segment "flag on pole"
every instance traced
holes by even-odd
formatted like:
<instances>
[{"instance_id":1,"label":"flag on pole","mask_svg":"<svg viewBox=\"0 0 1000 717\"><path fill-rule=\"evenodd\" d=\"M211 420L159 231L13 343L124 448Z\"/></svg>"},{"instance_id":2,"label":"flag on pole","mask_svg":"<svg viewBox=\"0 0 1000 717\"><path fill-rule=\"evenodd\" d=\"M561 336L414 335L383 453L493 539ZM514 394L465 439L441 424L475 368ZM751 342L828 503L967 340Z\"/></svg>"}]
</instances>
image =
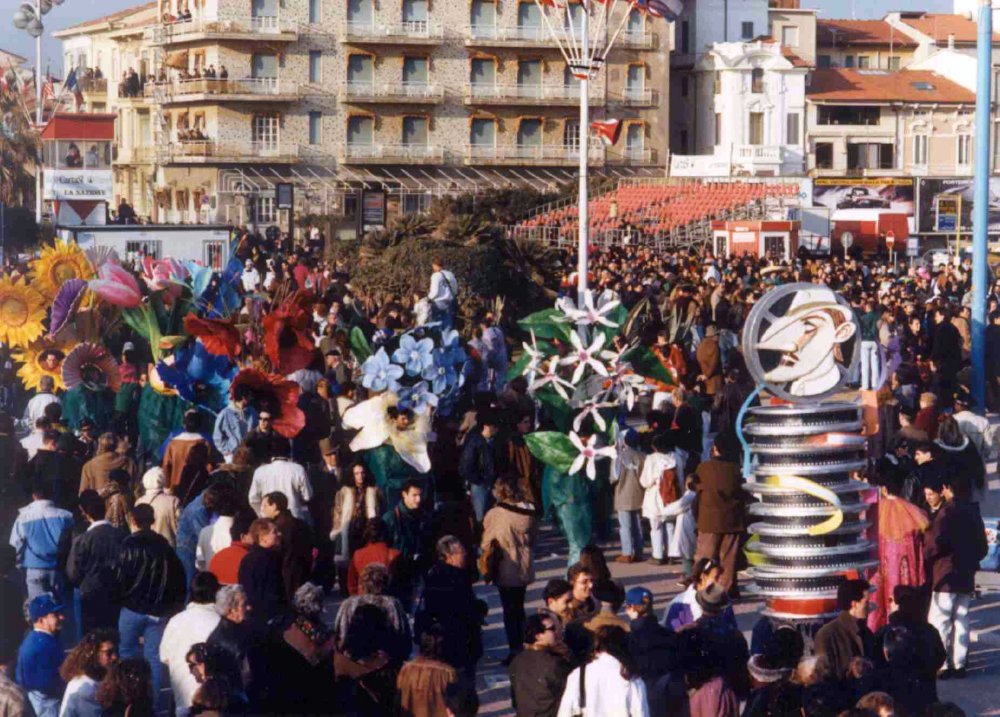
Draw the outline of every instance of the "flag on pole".
<instances>
[{"instance_id":1,"label":"flag on pole","mask_svg":"<svg viewBox=\"0 0 1000 717\"><path fill-rule=\"evenodd\" d=\"M51 76L48 76L42 87L42 98L43 102L47 100L53 100L55 97L54 84Z\"/></svg>"},{"instance_id":2,"label":"flag on pole","mask_svg":"<svg viewBox=\"0 0 1000 717\"><path fill-rule=\"evenodd\" d=\"M611 120L595 121L591 123L591 131L595 133L602 141L607 146L612 146L616 144L620 138L623 126L622 120L612 119Z\"/></svg>"},{"instance_id":3,"label":"flag on pole","mask_svg":"<svg viewBox=\"0 0 1000 717\"><path fill-rule=\"evenodd\" d=\"M80 111L83 104L83 97L76 74L76 68L72 68L66 78L63 84L63 91L67 91L73 94L76 111Z\"/></svg>"},{"instance_id":4,"label":"flag on pole","mask_svg":"<svg viewBox=\"0 0 1000 717\"><path fill-rule=\"evenodd\" d=\"M682 0L645 0L647 12L654 17L663 18L669 21L674 21L681 13L683 9L683 4Z\"/></svg>"}]
</instances>

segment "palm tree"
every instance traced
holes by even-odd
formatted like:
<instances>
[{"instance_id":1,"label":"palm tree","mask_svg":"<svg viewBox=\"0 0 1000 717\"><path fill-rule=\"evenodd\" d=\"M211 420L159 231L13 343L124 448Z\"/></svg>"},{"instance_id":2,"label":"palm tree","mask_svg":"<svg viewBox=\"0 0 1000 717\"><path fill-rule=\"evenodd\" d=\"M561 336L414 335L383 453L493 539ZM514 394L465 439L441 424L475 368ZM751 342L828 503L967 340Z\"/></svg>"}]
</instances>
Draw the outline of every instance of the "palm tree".
<instances>
[{"instance_id":1,"label":"palm tree","mask_svg":"<svg viewBox=\"0 0 1000 717\"><path fill-rule=\"evenodd\" d=\"M32 128L23 112L15 89L8 89L0 93L0 111L2 118L0 125L0 202L12 206L29 204L35 190L35 174L28 171L28 167L35 167L39 141L37 132Z\"/></svg>"}]
</instances>

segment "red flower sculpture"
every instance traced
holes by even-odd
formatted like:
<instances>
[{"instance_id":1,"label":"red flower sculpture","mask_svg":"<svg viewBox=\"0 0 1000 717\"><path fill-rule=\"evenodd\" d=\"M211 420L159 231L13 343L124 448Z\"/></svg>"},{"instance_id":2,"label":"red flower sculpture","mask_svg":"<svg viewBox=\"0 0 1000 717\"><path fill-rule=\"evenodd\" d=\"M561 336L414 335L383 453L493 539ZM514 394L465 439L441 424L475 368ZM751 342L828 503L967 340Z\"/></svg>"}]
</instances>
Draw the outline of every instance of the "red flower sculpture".
<instances>
[{"instance_id":1,"label":"red flower sculpture","mask_svg":"<svg viewBox=\"0 0 1000 717\"><path fill-rule=\"evenodd\" d=\"M310 311L313 300L312 294L297 290L292 296L263 318L264 342L265 353L271 361L272 369L279 374L286 375L309 366L315 357L316 346L309 330L311 319Z\"/></svg>"},{"instance_id":2,"label":"red flower sculpture","mask_svg":"<svg viewBox=\"0 0 1000 717\"><path fill-rule=\"evenodd\" d=\"M213 355L224 356L235 359L241 352L241 341L239 332L232 321L201 318L190 312L183 320L184 329L187 334L200 338L206 350Z\"/></svg>"},{"instance_id":3,"label":"red flower sculpture","mask_svg":"<svg viewBox=\"0 0 1000 717\"><path fill-rule=\"evenodd\" d=\"M271 411L274 417L273 429L285 438L293 438L301 431L305 424L305 415L297 405L300 392L299 385L278 375L270 374L254 369L245 368L241 370L233 381L230 390L231 394L240 386L248 387L253 397L253 403L260 409Z\"/></svg>"}]
</instances>

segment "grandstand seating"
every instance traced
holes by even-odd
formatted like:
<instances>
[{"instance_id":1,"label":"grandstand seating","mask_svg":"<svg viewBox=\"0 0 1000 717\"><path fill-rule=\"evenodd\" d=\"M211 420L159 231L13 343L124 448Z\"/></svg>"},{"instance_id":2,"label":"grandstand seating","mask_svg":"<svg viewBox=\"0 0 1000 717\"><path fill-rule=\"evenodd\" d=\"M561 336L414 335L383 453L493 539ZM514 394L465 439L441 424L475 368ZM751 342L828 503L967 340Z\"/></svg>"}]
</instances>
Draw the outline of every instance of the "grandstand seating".
<instances>
[{"instance_id":1,"label":"grandstand seating","mask_svg":"<svg viewBox=\"0 0 1000 717\"><path fill-rule=\"evenodd\" d=\"M623 229L629 226L651 236L665 236L688 225L720 218L727 218L734 210L762 202L767 199L794 196L798 191L797 183L777 183L738 181L696 181L682 183L641 185L624 183L615 189L592 199L589 204L591 233L597 233ZM578 207L573 203L539 213L521 222L518 227L558 227L561 233L575 233L578 228ZM617 202L616 216L611 216L611 206Z\"/></svg>"}]
</instances>

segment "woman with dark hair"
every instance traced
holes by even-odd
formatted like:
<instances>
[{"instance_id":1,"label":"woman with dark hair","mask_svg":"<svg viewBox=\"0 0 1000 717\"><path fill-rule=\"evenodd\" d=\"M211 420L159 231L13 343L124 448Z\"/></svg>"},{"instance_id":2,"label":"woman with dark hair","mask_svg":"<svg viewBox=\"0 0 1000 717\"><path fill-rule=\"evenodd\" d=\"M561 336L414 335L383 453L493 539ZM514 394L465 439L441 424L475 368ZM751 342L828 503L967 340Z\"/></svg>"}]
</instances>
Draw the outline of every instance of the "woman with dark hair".
<instances>
[{"instance_id":1,"label":"woman with dark hair","mask_svg":"<svg viewBox=\"0 0 1000 717\"><path fill-rule=\"evenodd\" d=\"M937 436L934 440L936 459L944 461L947 475L960 477L954 487L968 499L973 499L973 496L981 494L985 486L985 465L981 456L974 443L967 438L953 416L945 416L938 425Z\"/></svg>"},{"instance_id":2,"label":"woman with dark hair","mask_svg":"<svg viewBox=\"0 0 1000 717\"><path fill-rule=\"evenodd\" d=\"M348 562L353 552L364 544L365 527L368 522L376 519L383 513L378 490L371 475L362 462L355 462L343 478L339 489L336 494L331 515L332 525L329 539L338 543L337 557L344 563Z\"/></svg>"},{"instance_id":3,"label":"woman with dark hair","mask_svg":"<svg viewBox=\"0 0 1000 717\"><path fill-rule=\"evenodd\" d=\"M210 474L209 465L211 456L208 444L204 442L198 442L192 446L186 457L184 465L181 471L180 480L175 492L180 499L183 506L187 505L207 487L210 481Z\"/></svg>"},{"instance_id":4,"label":"woman with dark hair","mask_svg":"<svg viewBox=\"0 0 1000 717\"><path fill-rule=\"evenodd\" d=\"M270 520L261 518L254 521L250 528L250 536L253 543L246 555L240 563L238 573L239 583L243 588L251 608L250 623L255 633L263 632L266 628L268 620L282 612L287 604L282 574L282 558L278 547L280 543L280 534L276 525Z\"/></svg>"},{"instance_id":5,"label":"woman with dark hair","mask_svg":"<svg viewBox=\"0 0 1000 717\"><path fill-rule=\"evenodd\" d=\"M111 630L96 630L85 635L83 639L65 658L59 672L62 679L67 683L60 710L60 717L100 717L103 709L97 699L97 691L100 681L104 679L109 667L118 661L118 637L116 632Z\"/></svg>"},{"instance_id":6,"label":"woman with dark hair","mask_svg":"<svg viewBox=\"0 0 1000 717\"><path fill-rule=\"evenodd\" d=\"M627 633L620 626L604 625L597 630L594 636L592 656L589 662L573 670L569 675L559 708L559 715L582 715L586 717L599 717L612 714L624 717L649 717L645 685L638 675L627 646Z\"/></svg>"},{"instance_id":7,"label":"woman with dark hair","mask_svg":"<svg viewBox=\"0 0 1000 717\"><path fill-rule=\"evenodd\" d=\"M104 717L153 717L153 706L150 664L143 658L129 658L113 664L109 667L107 674L98 687L96 697L103 710Z\"/></svg>"},{"instance_id":8,"label":"woman with dark hair","mask_svg":"<svg viewBox=\"0 0 1000 717\"><path fill-rule=\"evenodd\" d=\"M373 717L391 713L394 705L396 680L398 675L398 664L391 664L389 654L393 647L394 636L390 630L385 613L375 605L366 604L359 607L348 627L342 647L334 655L335 672L337 677L336 694L336 704L346 712L356 716Z\"/></svg>"},{"instance_id":9,"label":"woman with dark hair","mask_svg":"<svg viewBox=\"0 0 1000 717\"><path fill-rule=\"evenodd\" d=\"M578 562L589 570L593 578L595 584L600 582L611 581L612 577L603 553L602 549L595 545L589 544L581 550L580 557Z\"/></svg>"},{"instance_id":10,"label":"woman with dark hair","mask_svg":"<svg viewBox=\"0 0 1000 717\"><path fill-rule=\"evenodd\" d=\"M406 663L400 671L397 681L397 688L399 695L400 717L435 717L446 714L444 703L444 695L449 684L458 682L458 674L455 668L442 659L446 637L443 628L438 623L430 626L421 633L419 656Z\"/></svg>"}]
</instances>

